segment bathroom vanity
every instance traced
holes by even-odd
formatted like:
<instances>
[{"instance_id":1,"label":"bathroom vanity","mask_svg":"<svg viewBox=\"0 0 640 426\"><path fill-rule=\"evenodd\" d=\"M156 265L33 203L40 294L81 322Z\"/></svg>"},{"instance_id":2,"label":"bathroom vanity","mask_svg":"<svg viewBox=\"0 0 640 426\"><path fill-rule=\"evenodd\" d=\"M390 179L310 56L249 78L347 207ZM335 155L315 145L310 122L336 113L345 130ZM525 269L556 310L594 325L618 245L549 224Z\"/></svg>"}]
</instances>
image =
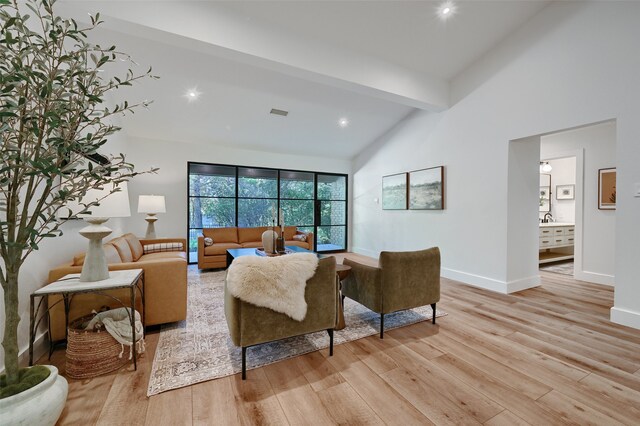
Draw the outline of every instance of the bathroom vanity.
<instances>
[{"instance_id":1,"label":"bathroom vanity","mask_svg":"<svg viewBox=\"0 0 640 426\"><path fill-rule=\"evenodd\" d=\"M541 223L539 226L539 264L562 260L573 259L574 255L573 249L574 245L575 224L569 223L549 222L551 223Z\"/></svg>"}]
</instances>

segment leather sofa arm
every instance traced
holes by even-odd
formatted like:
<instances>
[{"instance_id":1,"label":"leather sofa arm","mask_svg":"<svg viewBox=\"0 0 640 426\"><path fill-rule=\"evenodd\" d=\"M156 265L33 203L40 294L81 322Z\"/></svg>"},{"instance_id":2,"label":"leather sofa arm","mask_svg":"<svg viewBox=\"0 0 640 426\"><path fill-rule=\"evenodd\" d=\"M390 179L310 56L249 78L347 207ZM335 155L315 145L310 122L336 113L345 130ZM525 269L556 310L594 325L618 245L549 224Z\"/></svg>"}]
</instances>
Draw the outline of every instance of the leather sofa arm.
<instances>
[{"instance_id":1,"label":"leather sofa arm","mask_svg":"<svg viewBox=\"0 0 640 426\"><path fill-rule=\"evenodd\" d=\"M314 244L314 236L313 232L306 232L298 230L296 230L296 234L299 235L306 235L306 241L309 245L309 250L313 250Z\"/></svg>"}]
</instances>

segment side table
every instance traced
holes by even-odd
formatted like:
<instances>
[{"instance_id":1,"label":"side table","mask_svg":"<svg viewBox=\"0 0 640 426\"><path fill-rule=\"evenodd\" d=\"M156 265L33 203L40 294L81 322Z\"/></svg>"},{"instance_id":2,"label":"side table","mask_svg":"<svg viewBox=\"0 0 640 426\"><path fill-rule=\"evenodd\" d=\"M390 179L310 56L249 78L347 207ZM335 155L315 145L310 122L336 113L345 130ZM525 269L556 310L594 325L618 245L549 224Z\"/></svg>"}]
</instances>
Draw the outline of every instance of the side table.
<instances>
[{"instance_id":1,"label":"side table","mask_svg":"<svg viewBox=\"0 0 640 426\"><path fill-rule=\"evenodd\" d=\"M350 266L341 264L336 264L336 274L337 284L339 289L338 306L338 316L336 324L335 330L340 330L344 329L346 325L344 318L344 298L341 291L341 281L343 280L350 274L351 268Z\"/></svg>"},{"instance_id":2,"label":"side table","mask_svg":"<svg viewBox=\"0 0 640 426\"><path fill-rule=\"evenodd\" d=\"M136 289L140 292L142 305L142 321L144 326L145 320L144 269L130 269L130 270L109 271L109 278L104 280L91 282L83 282L79 280L80 274L70 274L33 292L30 298L30 328L29 351L29 365L33 365L33 347L36 331L45 314L48 316L50 309L58 303L63 300L65 311L65 337L68 329L70 307L74 296L78 294L89 293L97 294L115 300L124 307L127 307L121 300L104 292L110 290L130 288L130 307L129 316L131 321L133 342L136 342L135 316ZM49 306L39 319L35 317L40 310L43 301L47 300L50 295L62 295L63 299ZM134 367L137 371L136 345L132 344L132 354ZM35 298L39 298L37 308L35 304ZM50 342L50 355L52 351L52 342Z\"/></svg>"}]
</instances>

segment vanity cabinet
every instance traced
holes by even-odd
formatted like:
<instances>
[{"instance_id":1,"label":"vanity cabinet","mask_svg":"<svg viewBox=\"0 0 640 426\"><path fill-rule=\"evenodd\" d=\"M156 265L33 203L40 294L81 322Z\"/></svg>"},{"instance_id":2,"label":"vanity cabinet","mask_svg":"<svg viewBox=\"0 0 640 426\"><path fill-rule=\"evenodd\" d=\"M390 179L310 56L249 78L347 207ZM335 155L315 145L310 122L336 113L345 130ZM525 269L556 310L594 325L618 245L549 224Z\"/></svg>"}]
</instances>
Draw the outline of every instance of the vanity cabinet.
<instances>
[{"instance_id":1,"label":"vanity cabinet","mask_svg":"<svg viewBox=\"0 0 640 426\"><path fill-rule=\"evenodd\" d=\"M575 230L575 224L555 223L540 224L539 233L539 263L544 263L562 260L571 259L574 257L573 253Z\"/></svg>"}]
</instances>

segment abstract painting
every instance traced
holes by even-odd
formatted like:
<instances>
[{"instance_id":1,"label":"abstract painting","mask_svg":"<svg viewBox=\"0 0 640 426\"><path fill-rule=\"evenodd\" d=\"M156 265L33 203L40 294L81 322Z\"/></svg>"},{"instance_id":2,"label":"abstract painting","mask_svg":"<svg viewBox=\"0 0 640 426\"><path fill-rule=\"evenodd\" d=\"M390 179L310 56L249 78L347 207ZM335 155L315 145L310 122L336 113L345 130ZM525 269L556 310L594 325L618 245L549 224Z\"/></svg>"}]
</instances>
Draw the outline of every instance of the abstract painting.
<instances>
[{"instance_id":1,"label":"abstract painting","mask_svg":"<svg viewBox=\"0 0 640 426\"><path fill-rule=\"evenodd\" d=\"M444 185L443 166L436 167L415 171L409 173L409 209L414 210L440 210L444 209Z\"/></svg>"},{"instance_id":2,"label":"abstract painting","mask_svg":"<svg viewBox=\"0 0 640 426\"><path fill-rule=\"evenodd\" d=\"M382 179L382 208L385 210L407 210L407 173L401 173L399 174L384 176Z\"/></svg>"}]
</instances>

